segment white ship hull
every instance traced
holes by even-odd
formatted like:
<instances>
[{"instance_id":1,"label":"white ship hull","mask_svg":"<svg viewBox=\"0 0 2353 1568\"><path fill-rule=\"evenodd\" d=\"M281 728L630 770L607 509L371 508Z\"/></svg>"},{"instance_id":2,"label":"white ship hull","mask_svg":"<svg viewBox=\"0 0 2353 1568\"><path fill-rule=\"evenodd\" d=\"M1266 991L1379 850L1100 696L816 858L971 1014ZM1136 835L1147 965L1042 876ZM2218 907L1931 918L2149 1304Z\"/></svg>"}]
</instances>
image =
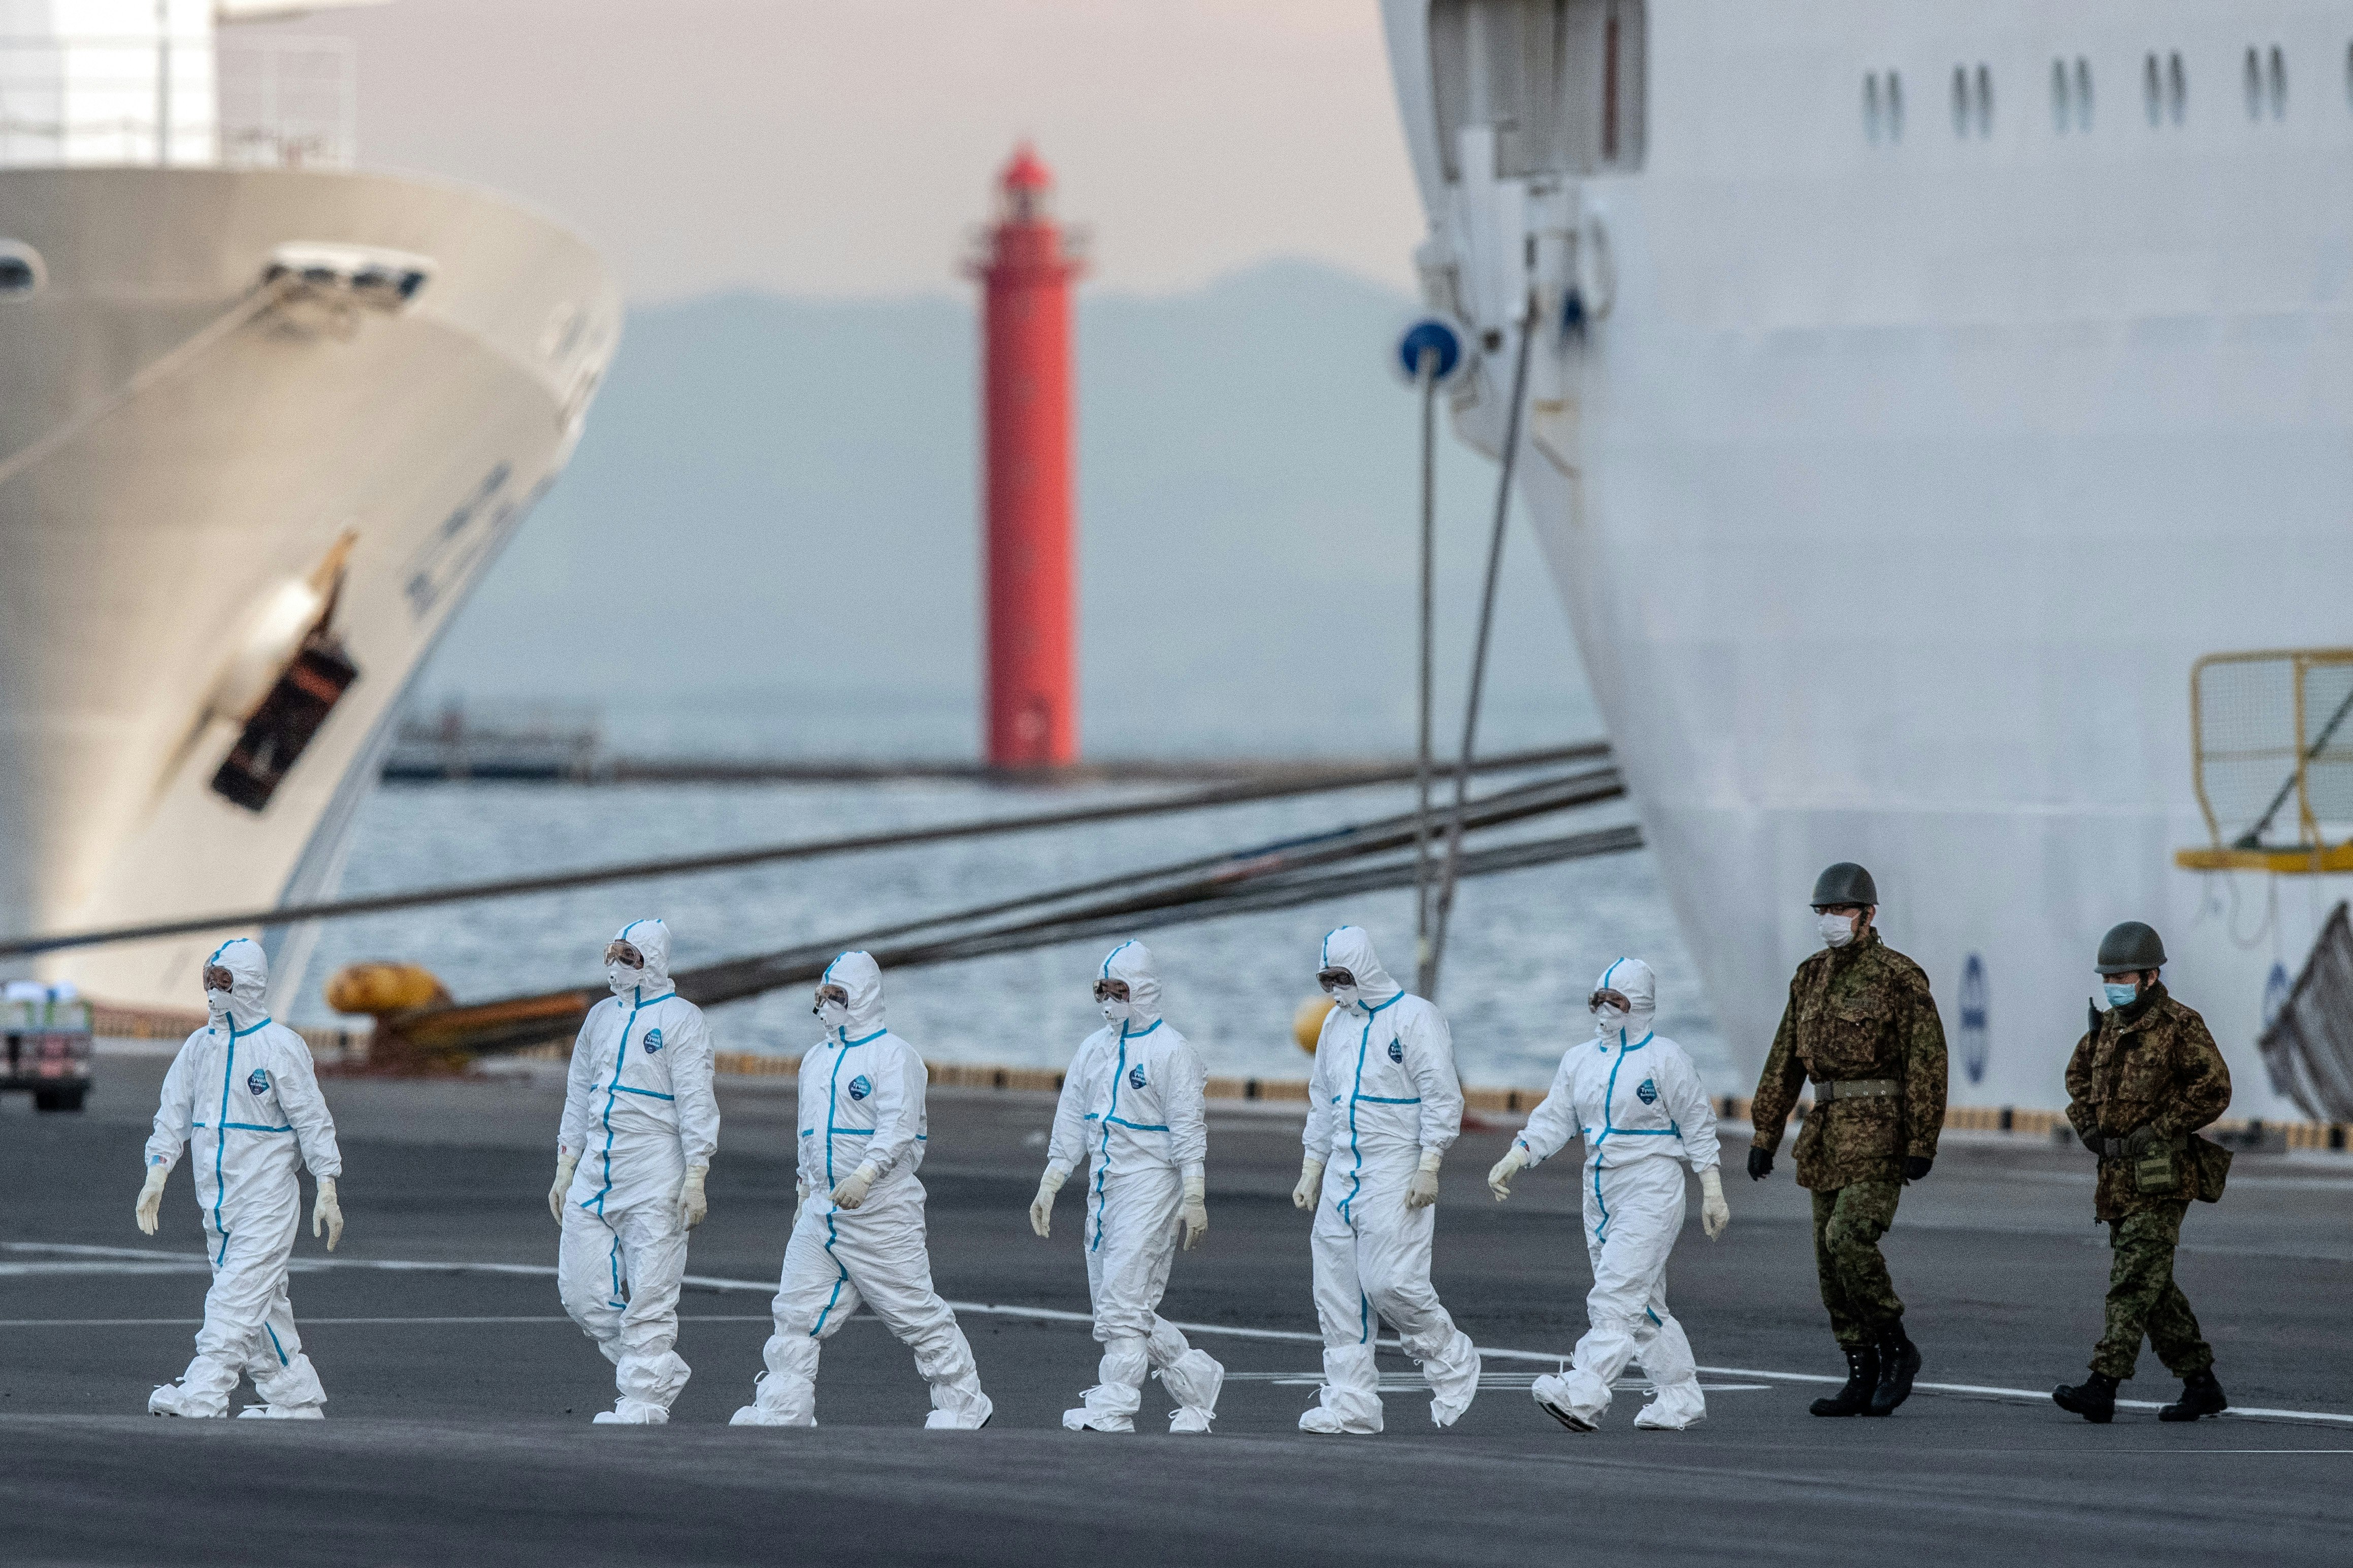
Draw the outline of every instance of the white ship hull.
<instances>
[{"instance_id":1,"label":"white ship hull","mask_svg":"<svg viewBox=\"0 0 2353 1568\"><path fill-rule=\"evenodd\" d=\"M1442 155L1425 0L1386 5L1401 104L1435 237L1421 258L1433 300L1487 333L1507 330L1525 295L1525 239L1549 231L1574 237L1567 275L1596 310L1582 336L1546 316L1520 485L1721 1031L1748 1082L1769 1044L1795 964L1818 945L1806 897L1824 863L1859 859L1876 874L1886 936L1925 966L1944 1009L1956 1104L2054 1107L2084 1015L2094 945L2114 921L2145 918L2167 938L2169 985L2205 1014L2232 1062L2238 1115L2296 1115L2271 1089L2253 1046L2274 968L2293 973L2346 879L2187 873L2172 854L2209 841L2193 788L2188 688L2191 661L2213 651L2352 643L2353 214L2341 198L2352 138L2342 6L2217 4L1948 6L1653 0L1642 10L1640 167L1514 182ZM1457 395L1458 429L1491 453L1503 444L1510 353L1493 346ZM2279 44L2297 90L2274 115L2262 78L2241 106L2242 51ZM1895 71L1909 90L1904 135L1863 118L1865 79ZM2084 59L2099 89L2086 130L2052 86L2053 62ZM2189 110L2176 121L2164 79L2175 50L2186 58ZM2165 63L2150 126L2142 93L2150 54ZM1980 61L1998 112L1977 116Z\"/></svg>"},{"instance_id":2,"label":"white ship hull","mask_svg":"<svg viewBox=\"0 0 2353 1568\"><path fill-rule=\"evenodd\" d=\"M401 690L467 592L568 458L592 392L617 342L621 308L614 283L588 247L553 223L494 197L451 186L368 174L211 169L0 169L0 236L37 248L47 277L38 293L0 305L0 928L11 932L84 929L311 899L333 888L353 811L370 787ZM241 726L215 709L223 677L273 590L317 572L346 532L353 538L331 627L360 673L261 810L247 810L212 787ZM432 279L404 310L269 308L220 330L288 243L369 247L430 258ZM69 952L43 970L121 1004L189 1006L214 935ZM281 998L298 979L302 933L271 927Z\"/></svg>"}]
</instances>

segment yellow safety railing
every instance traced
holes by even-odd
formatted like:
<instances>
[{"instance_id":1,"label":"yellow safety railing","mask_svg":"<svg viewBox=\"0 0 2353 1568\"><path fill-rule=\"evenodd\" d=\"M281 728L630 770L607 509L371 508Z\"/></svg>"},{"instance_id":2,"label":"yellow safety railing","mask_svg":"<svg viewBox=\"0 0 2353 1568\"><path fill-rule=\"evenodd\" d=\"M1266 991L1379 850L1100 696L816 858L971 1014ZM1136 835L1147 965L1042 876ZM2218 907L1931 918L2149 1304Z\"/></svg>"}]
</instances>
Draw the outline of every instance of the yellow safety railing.
<instances>
[{"instance_id":1,"label":"yellow safety railing","mask_svg":"<svg viewBox=\"0 0 2353 1568\"><path fill-rule=\"evenodd\" d=\"M2177 865L2200 871L2250 869L2284 874L2353 871L2353 647L2215 654L2196 660L2189 676L2194 784L2211 841L2207 847L2177 851ZM2338 843L2327 842L2331 826L2346 835Z\"/></svg>"}]
</instances>

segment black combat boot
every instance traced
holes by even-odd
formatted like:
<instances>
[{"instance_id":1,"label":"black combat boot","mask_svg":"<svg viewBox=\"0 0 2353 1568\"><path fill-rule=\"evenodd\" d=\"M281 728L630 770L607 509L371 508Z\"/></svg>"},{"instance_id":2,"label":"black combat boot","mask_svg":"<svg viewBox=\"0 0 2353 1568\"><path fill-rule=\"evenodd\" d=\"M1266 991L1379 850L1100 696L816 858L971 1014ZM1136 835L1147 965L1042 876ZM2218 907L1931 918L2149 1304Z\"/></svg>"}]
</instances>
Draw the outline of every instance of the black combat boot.
<instances>
[{"instance_id":1,"label":"black combat boot","mask_svg":"<svg viewBox=\"0 0 2353 1568\"><path fill-rule=\"evenodd\" d=\"M1909 1397L1915 1377L1923 1363L1920 1352L1904 1332L1900 1320L1887 1326L1878 1344L1879 1377L1863 1415L1881 1418L1889 1415Z\"/></svg>"},{"instance_id":2,"label":"black combat boot","mask_svg":"<svg viewBox=\"0 0 2353 1568\"><path fill-rule=\"evenodd\" d=\"M1878 1356L1876 1347L1867 1342L1862 1345L1843 1348L1849 1369L1847 1381L1836 1394L1812 1401L1809 1409L1813 1415L1828 1417L1855 1416L1865 1413L1878 1379Z\"/></svg>"},{"instance_id":3,"label":"black combat boot","mask_svg":"<svg viewBox=\"0 0 2353 1568\"><path fill-rule=\"evenodd\" d=\"M2060 1385L2053 1390L2052 1399L2062 1409L2082 1415L2087 1422L2107 1424L2113 1420L2118 1379L2094 1372L2081 1384L2074 1385Z\"/></svg>"},{"instance_id":4,"label":"black combat boot","mask_svg":"<svg viewBox=\"0 0 2353 1568\"><path fill-rule=\"evenodd\" d=\"M2222 1414L2229 1407L2224 1392L2210 1368L2185 1379L2181 1399L2160 1408L2158 1419L2165 1422L2194 1422L2199 1416Z\"/></svg>"}]
</instances>

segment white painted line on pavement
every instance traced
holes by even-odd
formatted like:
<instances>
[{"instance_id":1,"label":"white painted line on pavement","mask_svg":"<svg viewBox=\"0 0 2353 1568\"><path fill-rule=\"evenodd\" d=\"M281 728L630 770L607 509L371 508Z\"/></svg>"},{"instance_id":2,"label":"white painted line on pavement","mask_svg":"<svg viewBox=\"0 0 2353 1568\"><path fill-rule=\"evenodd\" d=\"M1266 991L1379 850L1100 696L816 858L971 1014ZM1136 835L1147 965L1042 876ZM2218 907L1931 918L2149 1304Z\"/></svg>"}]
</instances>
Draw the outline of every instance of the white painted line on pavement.
<instances>
[{"instance_id":1,"label":"white painted line on pavement","mask_svg":"<svg viewBox=\"0 0 2353 1568\"><path fill-rule=\"evenodd\" d=\"M302 1271L345 1268L398 1272L488 1274L513 1277L553 1278L557 1270L549 1265L314 1258L295 1260L290 1267ZM12 1252L52 1252L137 1263L122 1272L157 1272L159 1265L206 1267L204 1257L150 1249L16 1242L0 1244ZM986 1303L949 1301L952 1311L1055 1322L1092 1323L1092 1314L1069 1310ZM1322 1344L1320 1333L1187 1322L1173 1323L1182 1332L1271 1342ZM2050 1400L2049 1391L1917 1381L1915 1392L2042 1404ZM2232 1405L2227 1415L2353 1426L2353 1414ZM1696 1370L1709 1376L1765 1379L1775 1382L1840 1385L1845 1380L1838 1375L1702 1365ZM773 1294L776 1285L767 1281L689 1275L682 1281L686 1286L718 1291L752 1291ZM1567 1364L1569 1357L1562 1352L1478 1346L1482 1358ZM2162 1407L2160 1402L2118 1399L2117 1409L2153 1411ZM1395 1338L1377 1341L1378 1348L1400 1349ZM102 1271L103 1266L94 1261L81 1271ZM16 1268L38 1267L0 1264L0 1274Z\"/></svg>"}]
</instances>

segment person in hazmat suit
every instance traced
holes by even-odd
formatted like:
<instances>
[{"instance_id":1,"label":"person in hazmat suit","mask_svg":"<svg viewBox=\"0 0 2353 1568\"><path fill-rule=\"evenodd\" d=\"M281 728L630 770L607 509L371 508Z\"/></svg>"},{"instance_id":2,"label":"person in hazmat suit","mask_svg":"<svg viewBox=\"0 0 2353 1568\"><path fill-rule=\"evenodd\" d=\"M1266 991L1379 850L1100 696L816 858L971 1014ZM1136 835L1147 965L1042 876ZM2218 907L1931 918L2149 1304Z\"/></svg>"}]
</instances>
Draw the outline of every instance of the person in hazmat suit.
<instances>
[{"instance_id":1,"label":"person in hazmat suit","mask_svg":"<svg viewBox=\"0 0 2353 1568\"><path fill-rule=\"evenodd\" d=\"M1549 1092L1487 1179L1497 1201L1508 1198L1511 1177L1559 1152L1574 1137L1582 1137L1585 1154L1582 1208L1594 1282L1587 1299L1589 1328L1576 1348L1571 1370L1535 1378L1532 1392L1537 1404L1571 1431L1592 1432L1610 1403L1612 1384L1630 1361L1639 1362L1657 1393L1634 1419L1637 1428L1682 1430L1704 1419L1705 1408L1688 1338L1665 1301L1665 1268L1685 1216L1685 1165L1697 1173L1703 1189L1702 1228L1713 1241L1730 1221L1721 1181L1715 1116L1693 1063L1679 1045L1654 1033L1655 977L1641 961L1622 957L1604 971L1588 999L1596 1037L1566 1051Z\"/></svg>"},{"instance_id":2,"label":"person in hazmat suit","mask_svg":"<svg viewBox=\"0 0 2353 1568\"><path fill-rule=\"evenodd\" d=\"M212 1276L194 1357L177 1383L154 1389L147 1408L157 1416L222 1417L241 1375L249 1375L263 1403L239 1411L240 1417L322 1419L326 1395L294 1323L288 1286L289 1263L300 1220L299 1167L308 1167L317 1184L311 1227L332 1251L343 1229L336 1189L342 1167L333 1121L322 1097L305 1041L266 1014L268 963L262 948L241 937L218 947L202 971L209 1024L187 1037L166 1073L145 1154L147 1174L134 1211L142 1233L157 1234L163 1189L184 1148L192 1148L194 1176Z\"/></svg>"},{"instance_id":3,"label":"person in hazmat suit","mask_svg":"<svg viewBox=\"0 0 2353 1568\"><path fill-rule=\"evenodd\" d=\"M1097 1383L1062 1419L1071 1430L1132 1433L1147 1368L1158 1373L1176 1405L1170 1417L1171 1433L1209 1432L1224 1368L1156 1313L1181 1234L1187 1251L1206 1235L1204 1068L1188 1042L1161 1015L1161 992L1148 948L1129 940L1105 958L1093 989L1106 1025L1083 1040L1063 1079L1043 1176L1029 1213L1034 1232L1048 1237L1054 1198L1072 1171L1092 1158L1083 1239L1095 1340L1103 1346Z\"/></svg>"},{"instance_id":4,"label":"person in hazmat suit","mask_svg":"<svg viewBox=\"0 0 2353 1568\"><path fill-rule=\"evenodd\" d=\"M1322 1024L1312 1072L1302 1175L1293 1195L1295 1206L1315 1211L1311 1237L1314 1298L1324 1342L1324 1383L1298 1427L1317 1434L1377 1434L1384 1428L1374 1359L1377 1325L1389 1322L1430 1384L1432 1422L1449 1427L1468 1409L1477 1391L1481 1360L1472 1340L1455 1326L1430 1282L1440 1163L1459 1134L1462 1102L1446 1021L1433 1004L1405 993L1384 970L1366 932L1343 925L1324 939L1317 982L1336 1004Z\"/></svg>"},{"instance_id":5,"label":"person in hazmat suit","mask_svg":"<svg viewBox=\"0 0 2353 1568\"><path fill-rule=\"evenodd\" d=\"M676 1351L678 1306L691 1230L707 1213L705 1181L719 1133L712 1037L702 1009L679 996L668 975L671 935L664 921L649 918L626 925L606 948L605 961L611 997L589 1009L573 1049L549 1205L560 1226L559 1289L566 1311L616 1367L617 1403L593 1418L598 1424L663 1425L691 1371Z\"/></svg>"},{"instance_id":6,"label":"person in hazmat suit","mask_svg":"<svg viewBox=\"0 0 2353 1568\"><path fill-rule=\"evenodd\" d=\"M2126 921L2108 931L2095 955L2105 1008L2095 1005L2066 1069L2070 1120L2084 1144L2099 1157L2094 1215L2109 1226L2113 1264L2102 1333L2084 1383L2054 1388L2054 1403L2096 1425L2113 1421L2118 1384L2133 1375L2144 1336L2183 1384L2181 1399L2159 1409L2161 1422L2189 1422L2227 1410L2228 1399L2214 1373L2214 1354L2174 1273L2175 1253L2190 1201L2220 1201L2232 1159L2230 1151L2194 1134L2227 1110L2233 1090L2227 1065L2200 1014L2170 995L2160 977L2166 956L2158 932L2141 921Z\"/></svg>"},{"instance_id":7,"label":"person in hazmat suit","mask_svg":"<svg viewBox=\"0 0 2353 1568\"><path fill-rule=\"evenodd\" d=\"M965 1337L933 1283L926 1242L925 1192L916 1175L926 1142L926 1068L912 1046L885 1027L881 971L870 954L854 951L839 955L822 973L812 1009L827 1027L826 1038L803 1055L798 1068L798 1206L772 1306L774 1323L754 1402L733 1414L732 1425L815 1426L815 1379L822 1343L864 1304L911 1350L932 1394L927 1428L969 1430L986 1426L993 1414Z\"/></svg>"}]
</instances>

